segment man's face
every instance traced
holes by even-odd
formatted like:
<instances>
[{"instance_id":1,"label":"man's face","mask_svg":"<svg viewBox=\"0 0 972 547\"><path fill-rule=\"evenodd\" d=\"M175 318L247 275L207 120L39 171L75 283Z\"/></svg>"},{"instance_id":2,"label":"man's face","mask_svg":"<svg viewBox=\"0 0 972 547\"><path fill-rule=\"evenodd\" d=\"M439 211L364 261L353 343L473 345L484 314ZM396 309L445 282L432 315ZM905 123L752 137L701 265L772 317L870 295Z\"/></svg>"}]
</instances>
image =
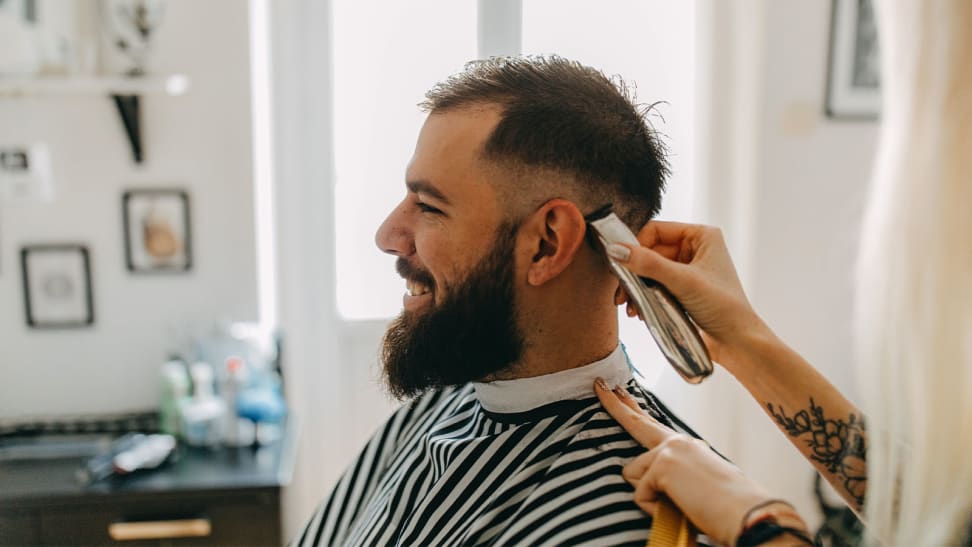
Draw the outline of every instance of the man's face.
<instances>
[{"instance_id":1,"label":"man's face","mask_svg":"<svg viewBox=\"0 0 972 547\"><path fill-rule=\"evenodd\" d=\"M500 118L497 109L461 110L430 115L421 131L412 160L406 172L407 196L390 214L376 233L376 242L382 250L398 257L396 267L407 285L403 314L393 323L385 337L383 352L386 379L393 394L402 397L413 396L429 388L483 379L510 366L522 352L522 337L516 323L515 256L516 227L504 221L495 186L489 179L490 170L479 157L484 142Z\"/></svg>"}]
</instances>

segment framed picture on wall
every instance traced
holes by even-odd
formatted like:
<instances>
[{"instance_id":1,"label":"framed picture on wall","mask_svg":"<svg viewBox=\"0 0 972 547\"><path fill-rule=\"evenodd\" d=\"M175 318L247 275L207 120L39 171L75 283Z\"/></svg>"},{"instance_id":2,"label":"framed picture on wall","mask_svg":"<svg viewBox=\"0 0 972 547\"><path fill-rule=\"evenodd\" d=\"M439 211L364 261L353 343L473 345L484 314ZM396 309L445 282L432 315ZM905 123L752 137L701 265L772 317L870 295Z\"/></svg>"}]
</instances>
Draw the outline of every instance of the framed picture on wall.
<instances>
[{"instance_id":1,"label":"framed picture on wall","mask_svg":"<svg viewBox=\"0 0 972 547\"><path fill-rule=\"evenodd\" d=\"M30 145L0 146L0 200L10 200L10 202L23 202L27 201L48 202L54 198L54 181L51 169L51 158L47 144L36 142Z\"/></svg>"},{"instance_id":2,"label":"framed picture on wall","mask_svg":"<svg viewBox=\"0 0 972 547\"><path fill-rule=\"evenodd\" d=\"M832 0L832 8L829 62L825 111L830 118L874 120L880 115L880 72L878 36L872 0Z\"/></svg>"},{"instance_id":3,"label":"framed picture on wall","mask_svg":"<svg viewBox=\"0 0 972 547\"><path fill-rule=\"evenodd\" d=\"M191 240L189 206L189 197L187 191L176 189L141 189L126 191L123 196L123 220L127 267L129 271L137 273L174 273L188 271L191 267Z\"/></svg>"},{"instance_id":4,"label":"framed picture on wall","mask_svg":"<svg viewBox=\"0 0 972 547\"><path fill-rule=\"evenodd\" d=\"M21 250L21 257L27 325L34 328L60 328L83 327L93 324L94 316L89 254L85 246L72 244L24 246Z\"/></svg>"}]
</instances>

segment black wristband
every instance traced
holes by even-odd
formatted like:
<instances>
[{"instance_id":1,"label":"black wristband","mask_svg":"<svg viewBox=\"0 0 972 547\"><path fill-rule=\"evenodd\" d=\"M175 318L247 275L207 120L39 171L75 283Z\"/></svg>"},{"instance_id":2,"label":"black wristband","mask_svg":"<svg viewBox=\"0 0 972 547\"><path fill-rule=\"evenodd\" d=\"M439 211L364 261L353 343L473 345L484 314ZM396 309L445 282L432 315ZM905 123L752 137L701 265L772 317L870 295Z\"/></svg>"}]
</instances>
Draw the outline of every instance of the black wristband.
<instances>
[{"instance_id":1,"label":"black wristband","mask_svg":"<svg viewBox=\"0 0 972 547\"><path fill-rule=\"evenodd\" d=\"M815 541L805 532L795 528L782 526L773 521L761 521L750 527L741 534L736 543L736 547L756 547L766 542L786 534L792 535L807 545L814 546L816 545Z\"/></svg>"},{"instance_id":2,"label":"black wristband","mask_svg":"<svg viewBox=\"0 0 972 547\"><path fill-rule=\"evenodd\" d=\"M797 512L792 504L782 499L769 499L753 506L744 514L741 525L744 529L745 528L750 518L754 512L773 504L780 504L785 505L795 512Z\"/></svg>"}]
</instances>

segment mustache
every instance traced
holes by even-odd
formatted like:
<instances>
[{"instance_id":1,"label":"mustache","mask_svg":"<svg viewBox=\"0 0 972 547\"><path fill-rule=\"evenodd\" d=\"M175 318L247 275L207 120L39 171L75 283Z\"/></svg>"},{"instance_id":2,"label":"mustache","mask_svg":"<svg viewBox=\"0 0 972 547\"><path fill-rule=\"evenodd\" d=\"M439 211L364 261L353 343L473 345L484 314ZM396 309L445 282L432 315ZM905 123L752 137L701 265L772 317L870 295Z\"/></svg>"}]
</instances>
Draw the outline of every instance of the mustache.
<instances>
[{"instance_id":1,"label":"mustache","mask_svg":"<svg viewBox=\"0 0 972 547\"><path fill-rule=\"evenodd\" d=\"M403 279L416 281L425 285L431 288L435 288L435 282L430 273L410 263L405 259L400 257L395 261L395 268L397 272Z\"/></svg>"}]
</instances>

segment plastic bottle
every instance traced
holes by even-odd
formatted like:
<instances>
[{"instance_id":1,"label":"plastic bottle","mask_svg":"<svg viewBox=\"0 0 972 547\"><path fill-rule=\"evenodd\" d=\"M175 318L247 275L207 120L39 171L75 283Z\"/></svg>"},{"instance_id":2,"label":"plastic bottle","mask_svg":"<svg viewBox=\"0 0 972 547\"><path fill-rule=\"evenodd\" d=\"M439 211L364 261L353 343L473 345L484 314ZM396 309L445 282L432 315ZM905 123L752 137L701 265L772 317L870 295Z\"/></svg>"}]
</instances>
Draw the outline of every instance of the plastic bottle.
<instances>
[{"instance_id":1,"label":"plastic bottle","mask_svg":"<svg viewBox=\"0 0 972 547\"><path fill-rule=\"evenodd\" d=\"M184 363L178 360L173 360L163 364L161 368L162 394L160 409L160 429L164 433L180 437L182 420L181 411L189 397L190 385L190 379Z\"/></svg>"},{"instance_id":2,"label":"plastic bottle","mask_svg":"<svg viewBox=\"0 0 972 547\"><path fill-rule=\"evenodd\" d=\"M223 419L225 412L225 406L223 401L215 397L214 392L213 370L209 364L204 362L196 362L190 368L194 391L192 398L182 411L183 421L183 433L187 443L196 446L214 446L219 444L222 438L223 426Z\"/></svg>"},{"instance_id":3,"label":"plastic bottle","mask_svg":"<svg viewBox=\"0 0 972 547\"><path fill-rule=\"evenodd\" d=\"M245 385L247 376L247 367L242 357L232 356L226 359L222 377L220 393L226 409L224 416L223 433L223 443L229 446L244 446L252 443L252 433L247 435L247 428L242 424L238 411L238 398Z\"/></svg>"}]
</instances>

